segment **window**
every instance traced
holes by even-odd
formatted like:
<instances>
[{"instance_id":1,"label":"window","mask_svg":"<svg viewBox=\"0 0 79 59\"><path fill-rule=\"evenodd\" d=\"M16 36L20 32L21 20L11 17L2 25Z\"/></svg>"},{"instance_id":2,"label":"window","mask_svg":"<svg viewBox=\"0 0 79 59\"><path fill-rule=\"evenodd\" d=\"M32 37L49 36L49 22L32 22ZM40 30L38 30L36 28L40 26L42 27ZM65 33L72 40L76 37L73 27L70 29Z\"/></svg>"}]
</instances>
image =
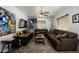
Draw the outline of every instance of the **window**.
<instances>
[{"instance_id":1,"label":"window","mask_svg":"<svg viewBox=\"0 0 79 59\"><path fill-rule=\"evenodd\" d=\"M45 21L37 21L37 28L40 29L45 29Z\"/></svg>"},{"instance_id":2,"label":"window","mask_svg":"<svg viewBox=\"0 0 79 59\"><path fill-rule=\"evenodd\" d=\"M68 19L69 15L67 15L69 14L65 15L57 19L57 28L63 30L68 30Z\"/></svg>"}]
</instances>

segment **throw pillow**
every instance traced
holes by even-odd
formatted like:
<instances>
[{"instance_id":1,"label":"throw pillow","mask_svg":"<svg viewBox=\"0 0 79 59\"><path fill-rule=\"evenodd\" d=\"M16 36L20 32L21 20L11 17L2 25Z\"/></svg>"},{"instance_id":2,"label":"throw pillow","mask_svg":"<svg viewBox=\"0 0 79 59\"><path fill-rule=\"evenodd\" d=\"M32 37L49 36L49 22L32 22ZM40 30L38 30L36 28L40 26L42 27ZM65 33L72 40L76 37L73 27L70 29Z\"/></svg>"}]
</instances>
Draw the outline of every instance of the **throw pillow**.
<instances>
[{"instance_id":1,"label":"throw pillow","mask_svg":"<svg viewBox=\"0 0 79 59\"><path fill-rule=\"evenodd\" d=\"M67 33L65 33L61 36L64 38L68 37L67 36Z\"/></svg>"},{"instance_id":2,"label":"throw pillow","mask_svg":"<svg viewBox=\"0 0 79 59\"><path fill-rule=\"evenodd\" d=\"M59 34L55 37L57 38L61 38L62 36L62 34Z\"/></svg>"}]
</instances>

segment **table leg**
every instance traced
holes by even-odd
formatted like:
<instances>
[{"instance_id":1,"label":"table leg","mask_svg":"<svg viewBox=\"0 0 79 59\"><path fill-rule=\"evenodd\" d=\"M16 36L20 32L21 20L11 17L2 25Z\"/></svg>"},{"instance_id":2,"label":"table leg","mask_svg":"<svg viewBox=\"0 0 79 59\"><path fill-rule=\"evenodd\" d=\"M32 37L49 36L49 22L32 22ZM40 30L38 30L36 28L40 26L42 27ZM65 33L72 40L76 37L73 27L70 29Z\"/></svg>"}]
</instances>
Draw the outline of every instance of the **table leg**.
<instances>
[{"instance_id":1,"label":"table leg","mask_svg":"<svg viewBox=\"0 0 79 59\"><path fill-rule=\"evenodd\" d=\"M2 54L5 46L5 45L4 43L3 46L1 50L1 52Z\"/></svg>"},{"instance_id":2,"label":"table leg","mask_svg":"<svg viewBox=\"0 0 79 59\"><path fill-rule=\"evenodd\" d=\"M8 53L10 49L9 44L8 43Z\"/></svg>"}]
</instances>

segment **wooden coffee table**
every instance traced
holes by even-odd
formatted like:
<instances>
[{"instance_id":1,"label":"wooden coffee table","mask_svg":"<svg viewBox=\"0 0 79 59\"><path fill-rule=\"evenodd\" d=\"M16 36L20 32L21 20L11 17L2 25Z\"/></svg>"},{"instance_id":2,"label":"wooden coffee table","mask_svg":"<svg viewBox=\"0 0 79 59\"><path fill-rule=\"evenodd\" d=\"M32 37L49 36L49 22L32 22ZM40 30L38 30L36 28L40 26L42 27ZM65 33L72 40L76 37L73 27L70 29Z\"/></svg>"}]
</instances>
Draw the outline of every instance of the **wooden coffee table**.
<instances>
[{"instance_id":1,"label":"wooden coffee table","mask_svg":"<svg viewBox=\"0 0 79 59\"><path fill-rule=\"evenodd\" d=\"M38 43L44 43L45 45L44 38L45 40L45 36L42 34L37 34L37 36L35 38L35 42Z\"/></svg>"}]
</instances>

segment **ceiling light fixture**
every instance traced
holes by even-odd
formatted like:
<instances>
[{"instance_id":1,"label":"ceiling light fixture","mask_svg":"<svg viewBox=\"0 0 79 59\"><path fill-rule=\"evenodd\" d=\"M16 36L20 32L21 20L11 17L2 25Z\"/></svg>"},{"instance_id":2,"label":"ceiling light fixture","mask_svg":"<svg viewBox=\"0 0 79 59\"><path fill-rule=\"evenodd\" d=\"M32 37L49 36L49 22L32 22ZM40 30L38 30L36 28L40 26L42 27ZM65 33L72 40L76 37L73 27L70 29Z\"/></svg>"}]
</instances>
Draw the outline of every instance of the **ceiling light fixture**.
<instances>
[{"instance_id":1,"label":"ceiling light fixture","mask_svg":"<svg viewBox=\"0 0 79 59\"><path fill-rule=\"evenodd\" d=\"M41 9L40 12L41 15L48 16L49 14L50 13L46 10L43 9L45 8L39 8Z\"/></svg>"}]
</instances>

